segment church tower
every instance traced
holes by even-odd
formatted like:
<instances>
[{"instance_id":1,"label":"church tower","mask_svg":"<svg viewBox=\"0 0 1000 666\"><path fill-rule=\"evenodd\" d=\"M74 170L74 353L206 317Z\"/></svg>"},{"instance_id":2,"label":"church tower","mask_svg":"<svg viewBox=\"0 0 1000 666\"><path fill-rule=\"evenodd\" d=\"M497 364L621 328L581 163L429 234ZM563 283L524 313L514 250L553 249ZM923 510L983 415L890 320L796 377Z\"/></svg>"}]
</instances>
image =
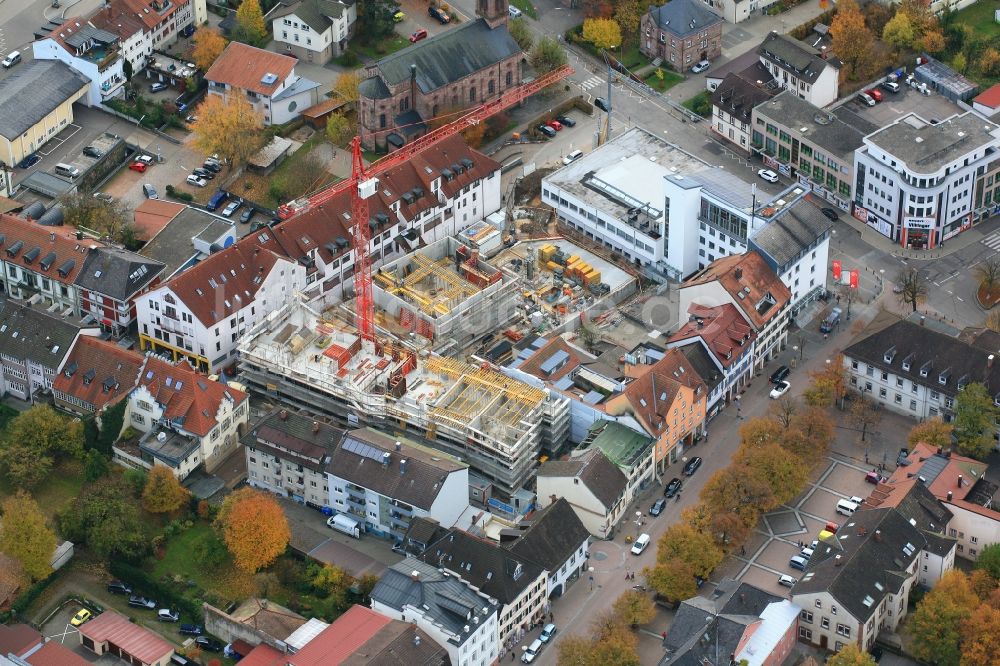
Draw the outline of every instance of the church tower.
<instances>
[{"instance_id":1,"label":"church tower","mask_svg":"<svg viewBox=\"0 0 1000 666\"><path fill-rule=\"evenodd\" d=\"M509 0L477 0L477 5L476 14L487 22L491 28L495 28L501 25L506 25L509 14Z\"/></svg>"}]
</instances>

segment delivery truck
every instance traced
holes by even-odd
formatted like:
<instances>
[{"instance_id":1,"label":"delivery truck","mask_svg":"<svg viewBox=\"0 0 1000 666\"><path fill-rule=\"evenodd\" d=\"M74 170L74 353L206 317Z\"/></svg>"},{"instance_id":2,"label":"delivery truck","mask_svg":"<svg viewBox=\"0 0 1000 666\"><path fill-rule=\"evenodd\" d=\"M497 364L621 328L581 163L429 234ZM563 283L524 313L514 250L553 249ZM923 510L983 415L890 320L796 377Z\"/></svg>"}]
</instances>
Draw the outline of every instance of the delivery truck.
<instances>
[{"instance_id":1,"label":"delivery truck","mask_svg":"<svg viewBox=\"0 0 1000 666\"><path fill-rule=\"evenodd\" d=\"M327 520L328 527L346 534L354 538L359 539L360 535L363 530L363 526L361 522L351 517L344 514L338 514L331 517Z\"/></svg>"}]
</instances>

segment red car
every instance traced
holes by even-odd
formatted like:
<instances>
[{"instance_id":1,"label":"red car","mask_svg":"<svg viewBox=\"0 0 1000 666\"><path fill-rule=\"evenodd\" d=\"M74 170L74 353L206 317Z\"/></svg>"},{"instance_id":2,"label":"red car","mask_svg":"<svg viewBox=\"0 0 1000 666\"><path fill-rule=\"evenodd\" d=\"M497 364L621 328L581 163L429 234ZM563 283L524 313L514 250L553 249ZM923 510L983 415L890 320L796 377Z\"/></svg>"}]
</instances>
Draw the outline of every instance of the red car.
<instances>
[{"instance_id":1,"label":"red car","mask_svg":"<svg viewBox=\"0 0 1000 666\"><path fill-rule=\"evenodd\" d=\"M129 165L129 169L142 173L144 173L147 169L147 163L137 161Z\"/></svg>"},{"instance_id":2,"label":"red car","mask_svg":"<svg viewBox=\"0 0 1000 666\"><path fill-rule=\"evenodd\" d=\"M547 125L556 131L560 131L563 127L561 123L557 120L551 120L546 122L546 126Z\"/></svg>"},{"instance_id":3,"label":"red car","mask_svg":"<svg viewBox=\"0 0 1000 666\"><path fill-rule=\"evenodd\" d=\"M866 92L872 97L875 101L879 103L883 101L883 96L881 91L874 88Z\"/></svg>"},{"instance_id":4,"label":"red car","mask_svg":"<svg viewBox=\"0 0 1000 666\"><path fill-rule=\"evenodd\" d=\"M427 30L421 28L416 31L409 37L409 41L412 43L425 39L428 35Z\"/></svg>"}]
</instances>

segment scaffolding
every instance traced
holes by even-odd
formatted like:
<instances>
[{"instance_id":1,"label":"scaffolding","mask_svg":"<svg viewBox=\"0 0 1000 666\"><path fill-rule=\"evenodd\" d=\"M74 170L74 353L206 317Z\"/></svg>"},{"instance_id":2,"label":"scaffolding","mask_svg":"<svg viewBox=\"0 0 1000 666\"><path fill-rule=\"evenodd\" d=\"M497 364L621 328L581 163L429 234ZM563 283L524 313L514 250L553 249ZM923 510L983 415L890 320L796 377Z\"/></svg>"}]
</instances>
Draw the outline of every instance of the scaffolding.
<instances>
[{"instance_id":1,"label":"scaffolding","mask_svg":"<svg viewBox=\"0 0 1000 666\"><path fill-rule=\"evenodd\" d=\"M423 363L428 373L440 375L456 383L432 410L433 414L449 417L456 421L469 423L481 419L494 420L506 426L518 428L524 418L544 401L545 393L541 390L510 378L493 370L438 356L432 356Z\"/></svg>"},{"instance_id":2,"label":"scaffolding","mask_svg":"<svg viewBox=\"0 0 1000 666\"><path fill-rule=\"evenodd\" d=\"M400 278L396 274L396 270L380 270L375 276L376 281L382 289L391 294L402 297L420 308L424 313L433 317L450 314L456 303L480 292L481 287L461 277L453 271L454 262L448 257L434 261L418 251L410 254L409 258L416 267L412 272ZM434 282L425 288L420 285L429 279Z\"/></svg>"}]
</instances>

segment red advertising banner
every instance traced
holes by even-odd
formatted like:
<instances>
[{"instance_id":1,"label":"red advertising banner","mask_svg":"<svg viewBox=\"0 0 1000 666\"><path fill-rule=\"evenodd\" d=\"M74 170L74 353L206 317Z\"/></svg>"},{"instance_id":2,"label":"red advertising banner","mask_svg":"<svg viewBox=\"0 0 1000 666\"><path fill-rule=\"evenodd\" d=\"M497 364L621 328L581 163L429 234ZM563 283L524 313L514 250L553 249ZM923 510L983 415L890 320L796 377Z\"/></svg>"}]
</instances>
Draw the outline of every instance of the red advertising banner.
<instances>
[{"instance_id":1,"label":"red advertising banner","mask_svg":"<svg viewBox=\"0 0 1000 666\"><path fill-rule=\"evenodd\" d=\"M832 265L833 279L840 282L842 273L842 265L840 260L833 260Z\"/></svg>"},{"instance_id":2,"label":"red advertising banner","mask_svg":"<svg viewBox=\"0 0 1000 666\"><path fill-rule=\"evenodd\" d=\"M857 289L859 282L859 270L855 269L850 271L850 289Z\"/></svg>"}]
</instances>

